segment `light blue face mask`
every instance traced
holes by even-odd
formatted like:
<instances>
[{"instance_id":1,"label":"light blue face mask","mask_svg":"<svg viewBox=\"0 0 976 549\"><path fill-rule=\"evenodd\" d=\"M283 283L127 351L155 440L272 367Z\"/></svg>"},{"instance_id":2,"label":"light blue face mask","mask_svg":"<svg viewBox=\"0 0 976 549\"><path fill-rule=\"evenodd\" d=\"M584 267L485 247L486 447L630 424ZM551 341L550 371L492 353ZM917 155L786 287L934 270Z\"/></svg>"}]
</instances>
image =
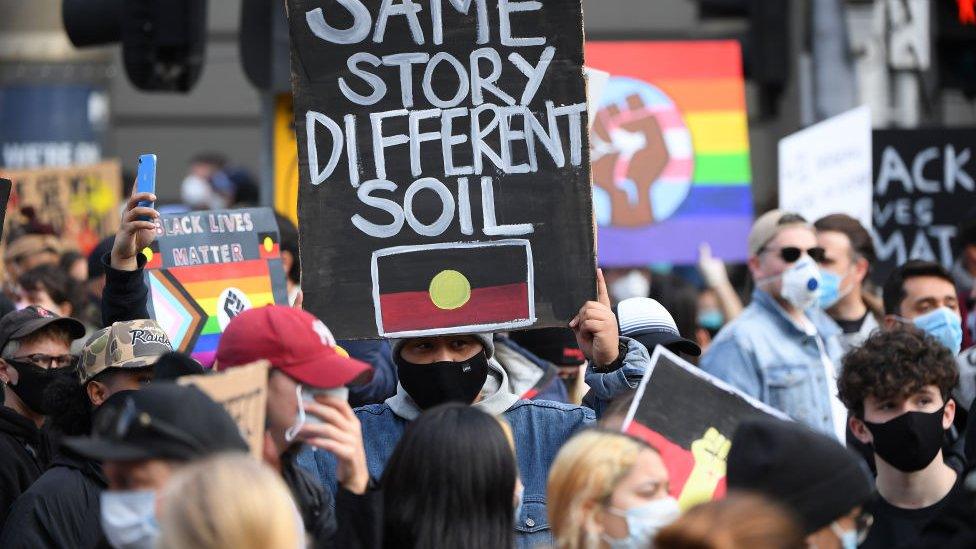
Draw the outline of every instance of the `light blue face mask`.
<instances>
[{"instance_id":1,"label":"light blue face mask","mask_svg":"<svg viewBox=\"0 0 976 549\"><path fill-rule=\"evenodd\" d=\"M646 504L623 511L612 507L608 508L609 512L625 519L628 530L628 537L619 539L611 537L605 534L601 534L604 541L613 549L644 549L650 546L653 539L659 530L677 520L681 513L677 500L669 496L664 498L656 499Z\"/></svg>"},{"instance_id":2,"label":"light blue face mask","mask_svg":"<svg viewBox=\"0 0 976 549\"><path fill-rule=\"evenodd\" d=\"M701 311L696 318L699 326L707 330L711 330L718 331L723 325L725 320L722 312L717 309L711 309L709 310Z\"/></svg>"},{"instance_id":3,"label":"light blue face mask","mask_svg":"<svg viewBox=\"0 0 976 549\"><path fill-rule=\"evenodd\" d=\"M820 287L819 304L820 308L826 310L830 308L853 291L853 286L846 289L841 289L841 285L843 277L830 271L824 269L820 269L821 283Z\"/></svg>"},{"instance_id":4,"label":"light blue face mask","mask_svg":"<svg viewBox=\"0 0 976 549\"><path fill-rule=\"evenodd\" d=\"M917 327L936 339L951 351L955 355L959 354L963 337L961 321L959 314L946 307L942 307L915 318L912 323Z\"/></svg>"},{"instance_id":5,"label":"light blue face mask","mask_svg":"<svg viewBox=\"0 0 976 549\"><path fill-rule=\"evenodd\" d=\"M840 540L842 549L857 549L858 545L858 532L855 530L844 530L839 526L837 522L831 523L831 530L838 538Z\"/></svg>"},{"instance_id":6,"label":"light blue face mask","mask_svg":"<svg viewBox=\"0 0 976 549\"><path fill-rule=\"evenodd\" d=\"M100 511L102 528L110 544L117 549L152 549L159 536L159 527L155 516L156 498L154 490L144 491L104 491L100 497Z\"/></svg>"}]
</instances>

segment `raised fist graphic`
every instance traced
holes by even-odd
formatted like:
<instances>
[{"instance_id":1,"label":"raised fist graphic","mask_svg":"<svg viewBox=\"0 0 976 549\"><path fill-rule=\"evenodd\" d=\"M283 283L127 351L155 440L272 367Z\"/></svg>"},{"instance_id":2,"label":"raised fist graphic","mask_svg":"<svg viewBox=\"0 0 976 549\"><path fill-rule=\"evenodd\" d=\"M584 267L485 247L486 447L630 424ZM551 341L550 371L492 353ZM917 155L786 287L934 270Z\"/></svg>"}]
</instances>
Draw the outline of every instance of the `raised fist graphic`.
<instances>
[{"instance_id":1,"label":"raised fist graphic","mask_svg":"<svg viewBox=\"0 0 976 549\"><path fill-rule=\"evenodd\" d=\"M608 193L611 201L611 224L617 226L643 226L655 222L650 191L652 186L659 177L670 159L668 149L660 126L652 111L644 103L640 96L634 94L627 97L624 111L617 105L609 105L597 112L591 136L592 146L591 156L594 183Z\"/></svg>"}]
</instances>

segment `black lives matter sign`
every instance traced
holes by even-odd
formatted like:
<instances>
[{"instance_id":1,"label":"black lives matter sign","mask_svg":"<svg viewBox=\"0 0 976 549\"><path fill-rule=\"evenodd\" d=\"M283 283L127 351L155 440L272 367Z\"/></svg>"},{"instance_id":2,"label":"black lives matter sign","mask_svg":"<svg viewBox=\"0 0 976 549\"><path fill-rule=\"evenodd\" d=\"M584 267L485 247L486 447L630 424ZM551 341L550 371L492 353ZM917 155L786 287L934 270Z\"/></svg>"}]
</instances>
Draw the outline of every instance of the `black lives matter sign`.
<instances>
[{"instance_id":1,"label":"black lives matter sign","mask_svg":"<svg viewBox=\"0 0 976 549\"><path fill-rule=\"evenodd\" d=\"M340 338L353 338L508 330L527 327L564 325L594 292L595 281L581 9L580 0L288 0L301 185L299 199L304 307L324 320Z\"/></svg>"},{"instance_id":2,"label":"black lives matter sign","mask_svg":"<svg viewBox=\"0 0 976 549\"><path fill-rule=\"evenodd\" d=\"M959 223L976 215L976 158L972 157L976 144L976 129L939 129L927 130L878 130L873 132L874 193L873 220L878 261L872 276L879 283L883 283L894 268L910 259L920 259L938 262L947 267L952 265L956 246L955 241Z\"/></svg>"}]
</instances>

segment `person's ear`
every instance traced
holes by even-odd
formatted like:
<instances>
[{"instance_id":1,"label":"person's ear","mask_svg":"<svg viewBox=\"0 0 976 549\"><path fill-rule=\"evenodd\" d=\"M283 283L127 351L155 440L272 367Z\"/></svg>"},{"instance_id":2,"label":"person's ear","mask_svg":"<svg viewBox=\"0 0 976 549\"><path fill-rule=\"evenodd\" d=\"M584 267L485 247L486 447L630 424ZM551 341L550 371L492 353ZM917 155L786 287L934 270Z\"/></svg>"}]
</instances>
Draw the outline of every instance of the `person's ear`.
<instances>
[{"instance_id":1,"label":"person's ear","mask_svg":"<svg viewBox=\"0 0 976 549\"><path fill-rule=\"evenodd\" d=\"M871 444L873 441L873 436L862 420L852 415L849 420L849 425L850 429L856 438L863 444Z\"/></svg>"},{"instance_id":2,"label":"person's ear","mask_svg":"<svg viewBox=\"0 0 976 549\"><path fill-rule=\"evenodd\" d=\"M758 255L754 255L749 258L747 262L747 265L752 276L755 281L762 277L761 272L760 259Z\"/></svg>"},{"instance_id":3,"label":"person's ear","mask_svg":"<svg viewBox=\"0 0 976 549\"><path fill-rule=\"evenodd\" d=\"M98 381L89 381L85 386L85 390L90 402L95 407L101 406L109 396L108 388L102 383Z\"/></svg>"},{"instance_id":4,"label":"person's ear","mask_svg":"<svg viewBox=\"0 0 976 549\"><path fill-rule=\"evenodd\" d=\"M61 316L66 317L71 317L73 313L73 308L70 302L66 301L58 304L58 306L61 312Z\"/></svg>"},{"instance_id":5,"label":"person's ear","mask_svg":"<svg viewBox=\"0 0 976 549\"><path fill-rule=\"evenodd\" d=\"M17 370L4 360L0 358L0 383L9 384L16 384L17 380Z\"/></svg>"},{"instance_id":6,"label":"person's ear","mask_svg":"<svg viewBox=\"0 0 976 549\"><path fill-rule=\"evenodd\" d=\"M294 263L295 258L291 251L286 250L282 250L280 253L282 265L283 270L286 274L290 272L291 268Z\"/></svg>"},{"instance_id":7,"label":"person's ear","mask_svg":"<svg viewBox=\"0 0 976 549\"><path fill-rule=\"evenodd\" d=\"M863 282L867 275L869 267L869 262L864 257L859 257L855 263L855 275L857 280L859 284Z\"/></svg>"},{"instance_id":8,"label":"person's ear","mask_svg":"<svg viewBox=\"0 0 976 549\"><path fill-rule=\"evenodd\" d=\"M582 513L584 530L595 537L604 532L605 528L599 507L594 501L587 501L583 503L581 510Z\"/></svg>"},{"instance_id":9,"label":"person's ear","mask_svg":"<svg viewBox=\"0 0 976 549\"><path fill-rule=\"evenodd\" d=\"M894 330L898 327L901 321L895 317L895 315L888 314L884 316L883 322L883 326L886 331Z\"/></svg>"},{"instance_id":10,"label":"person's ear","mask_svg":"<svg viewBox=\"0 0 976 549\"><path fill-rule=\"evenodd\" d=\"M950 428L953 424L956 410L956 403L953 398L949 398L945 405L943 419L943 429L946 430Z\"/></svg>"}]
</instances>

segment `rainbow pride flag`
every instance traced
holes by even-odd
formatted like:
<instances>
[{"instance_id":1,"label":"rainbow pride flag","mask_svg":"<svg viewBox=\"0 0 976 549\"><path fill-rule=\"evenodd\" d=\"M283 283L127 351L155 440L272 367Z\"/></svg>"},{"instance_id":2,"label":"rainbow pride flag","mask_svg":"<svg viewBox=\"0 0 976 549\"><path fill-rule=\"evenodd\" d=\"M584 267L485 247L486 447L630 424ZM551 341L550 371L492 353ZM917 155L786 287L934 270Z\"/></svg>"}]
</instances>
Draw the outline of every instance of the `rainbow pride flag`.
<instances>
[{"instance_id":1,"label":"rainbow pride flag","mask_svg":"<svg viewBox=\"0 0 976 549\"><path fill-rule=\"evenodd\" d=\"M688 264L696 262L700 243L707 242L716 257L737 262L747 258L746 240L753 218L747 117L740 46L736 41L591 41L586 44L586 65L612 74L601 98L591 133L591 161L593 168L594 210L598 225L598 253L601 266L637 266L657 262Z\"/></svg>"},{"instance_id":2,"label":"rainbow pride flag","mask_svg":"<svg viewBox=\"0 0 976 549\"><path fill-rule=\"evenodd\" d=\"M143 253L147 259L145 270L151 293L150 313L168 335L175 349L189 354L207 368L213 364L221 334L232 319L245 310L272 304L287 304L286 282L280 252L280 238L273 212L268 207L238 210L207 211L165 215L160 220L159 236Z\"/></svg>"}]
</instances>

